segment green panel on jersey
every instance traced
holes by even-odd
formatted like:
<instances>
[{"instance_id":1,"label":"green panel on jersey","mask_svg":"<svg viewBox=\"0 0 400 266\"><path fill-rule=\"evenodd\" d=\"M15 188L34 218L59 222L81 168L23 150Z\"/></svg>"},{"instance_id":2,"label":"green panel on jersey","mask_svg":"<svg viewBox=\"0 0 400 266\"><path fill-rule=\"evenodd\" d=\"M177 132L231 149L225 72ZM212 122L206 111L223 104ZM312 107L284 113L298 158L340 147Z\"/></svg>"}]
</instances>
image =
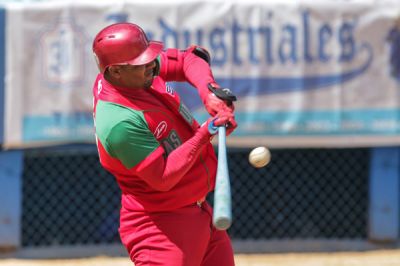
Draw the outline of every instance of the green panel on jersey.
<instances>
[{"instance_id":1,"label":"green panel on jersey","mask_svg":"<svg viewBox=\"0 0 400 266\"><path fill-rule=\"evenodd\" d=\"M113 103L101 101L98 101L96 109L96 118L95 122L96 126L96 132L97 136L103 145L109 155L120 160L127 169L132 168L154 151L160 145L148 127L147 123L142 112Z\"/></svg>"}]
</instances>

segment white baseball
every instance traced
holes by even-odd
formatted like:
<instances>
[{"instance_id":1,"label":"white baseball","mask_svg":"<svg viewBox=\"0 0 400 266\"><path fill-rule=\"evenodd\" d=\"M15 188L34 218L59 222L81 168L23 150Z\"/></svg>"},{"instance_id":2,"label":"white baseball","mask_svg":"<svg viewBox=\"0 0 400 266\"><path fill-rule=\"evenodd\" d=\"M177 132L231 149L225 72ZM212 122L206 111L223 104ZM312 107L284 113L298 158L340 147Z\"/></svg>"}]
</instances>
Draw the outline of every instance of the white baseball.
<instances>
[{"instance_id":1,"label":"white baseball","mask_svg":"<svg viewBox=\"0 0 400 266\"><path fill-rule=\"evenodd\" d=\"M260 146L261 147L254 148L249 154L249 161L251 165L257 168L260 168L265 166L269 163L271 159L271 155L270 151L266 147Z\"/></svg>"}]
</instances>

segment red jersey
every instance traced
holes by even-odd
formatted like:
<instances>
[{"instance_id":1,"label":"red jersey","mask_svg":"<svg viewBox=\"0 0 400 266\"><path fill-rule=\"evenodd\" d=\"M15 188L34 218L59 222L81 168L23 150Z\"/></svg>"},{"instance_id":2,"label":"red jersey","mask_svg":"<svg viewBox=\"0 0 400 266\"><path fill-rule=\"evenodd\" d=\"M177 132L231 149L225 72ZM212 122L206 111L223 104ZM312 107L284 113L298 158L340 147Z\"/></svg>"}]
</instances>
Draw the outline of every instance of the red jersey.
<instances>
[{"instance_id":1,"label":"red jersey","mask_svg":"<svg viewBox=\"0 0 400 266\"><path fill-rule=\"evenodd\" d=\"M94 102L94 115L96 131L96 138L101 165L114 175L122 191L122 203L124 208L128 210L163 211L172 210L191 204L204 197L214 188L217 162L213 147L209 141L201 147L192 163L187 167L179 178L173 178L165 179L162 175L163 160L167 160L169 154L184 143L194 135L199 125L182 102L178 94L165 83L169 81L188 81L199 89L200 95L205 94L207 84L214 80L208 65L201 59L181 51L173 50L174 54L163 52L158 59L160 66L160 74L154 78L152 86L147 89L128 89L114 86L105 80L102 74L98 75L93 88ZM207 75L193 77L187 70L185 60L195 67L200 67Z\"/></svg>"}]
</instances>

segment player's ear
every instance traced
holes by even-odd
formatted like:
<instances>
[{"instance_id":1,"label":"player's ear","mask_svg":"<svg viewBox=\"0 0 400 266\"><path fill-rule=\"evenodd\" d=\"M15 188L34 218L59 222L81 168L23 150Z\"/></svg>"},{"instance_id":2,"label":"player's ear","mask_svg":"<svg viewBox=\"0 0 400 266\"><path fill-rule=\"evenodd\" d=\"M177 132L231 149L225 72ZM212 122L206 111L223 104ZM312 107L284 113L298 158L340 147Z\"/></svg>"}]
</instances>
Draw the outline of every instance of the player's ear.
<instances>
[{"instance_id":1,"label":"player's ear","mask_svg":"<svg viewBox=\"0 0 400 266\"><path fill-rule=\"evenodd\" d=\"M121 74L121 67L118 65L111 65L113 66L109 66L106 71L108 72L108 74L111 78L118 79L120 78Z\"/></svg>"}]
</instances>

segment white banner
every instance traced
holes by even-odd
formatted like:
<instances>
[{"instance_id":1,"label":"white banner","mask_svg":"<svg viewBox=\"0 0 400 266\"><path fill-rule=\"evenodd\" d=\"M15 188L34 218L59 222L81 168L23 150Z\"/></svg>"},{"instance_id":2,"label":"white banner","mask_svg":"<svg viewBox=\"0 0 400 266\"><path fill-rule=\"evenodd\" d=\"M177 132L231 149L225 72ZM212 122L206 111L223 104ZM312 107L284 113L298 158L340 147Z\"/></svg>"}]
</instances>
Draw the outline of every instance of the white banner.
<instances>
[{"instance_id":1,"label":"white banner","mask_svg":"<svg viewBox=\"0 0 400 266\"><path fill-rule=\"evenodd\" d=\"M76 142L93 142L93 135L91 87L97 72L91 49L92 40L99 30L113 22L128 21L142 26L151 39L163 41L167 47L185 48L191 44L200 44L211 52L214 75L221 85L231 88L240 100L236 104L236 116L240 126L229 139L230 146L250 146L263 144L274 147L318 147L400 145L400 7L400 1L333 1L312 1L235 1L231 2L165 1L125 1L119 4L85 2L81 3L40 3L28 5L7 5L6 25L6 116L4 146L17 147ZM199 120L203 120L207 117L194 90L182 84L171 84L178 89Z\"/></svg>"}]
</instances>

